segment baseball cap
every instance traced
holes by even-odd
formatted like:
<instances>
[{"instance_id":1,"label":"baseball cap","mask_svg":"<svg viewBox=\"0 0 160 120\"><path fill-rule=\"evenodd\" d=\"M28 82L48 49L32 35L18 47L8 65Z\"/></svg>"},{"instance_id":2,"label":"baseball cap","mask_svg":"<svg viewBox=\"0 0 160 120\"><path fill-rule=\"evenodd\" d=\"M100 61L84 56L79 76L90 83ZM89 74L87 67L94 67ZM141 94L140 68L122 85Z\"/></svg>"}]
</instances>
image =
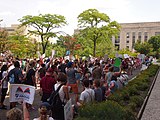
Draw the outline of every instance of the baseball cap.
<instances>
[{"instance_id":1,"label":"baseball cap","mask_svg":"<svg viewBox=\"0 0 160 120\"><path fill-rule=\"evenodd\" d=\"M47 102L42 102L40 106L40 110L42 107L47 107L45 108L49 111L51 109L51 105Z\"/></svg>"}]
</instances>

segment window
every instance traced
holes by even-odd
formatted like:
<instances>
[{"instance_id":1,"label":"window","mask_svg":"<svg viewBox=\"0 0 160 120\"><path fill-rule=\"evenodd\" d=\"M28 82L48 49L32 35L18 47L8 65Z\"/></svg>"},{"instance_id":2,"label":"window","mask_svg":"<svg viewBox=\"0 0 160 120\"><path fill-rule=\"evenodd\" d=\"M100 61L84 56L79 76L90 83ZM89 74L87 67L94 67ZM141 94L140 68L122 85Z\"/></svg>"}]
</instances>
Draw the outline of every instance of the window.
<instances>
[{"instance_id":1,"label":"window","mask_svg":"<svg viewBox=\"0 0 160 120\"><path fill-rule=\"evenodd\" d=\"M134 47L135 41L135 32L133 32L132 35L132 49Z\"/></svg>"},{"instance_id":2,"label":"window","mask_svg":"<svg viewBox=\"0 0 160 120\"><path fill-rule=\"evenodd\" d=\"M148 39L148 32L145 32L144 35L144 41L146 42Z\"/></svg>"},{"instance_id":3,"label":"window","mask_svg":"<svg viewBox=\"0 0 160 120\"><path fill-rule=\"evenodd\" d=\"M120 49L120 45L116 44L115 43L115 47L118 51Z\"/></svg>"},{"instance_id":4,"label":"window","mask_svg":"<svg viewBox=\"0 0 160 120\"><path fill-rule=\"evenodd\" d=\"M127 33L126 36L126 38L129 38L129 33Z\"/></svg>"},{"instance_id":5,"label":"window","mask_svg":"<svg viewBox=\"0 0 160 120\"><path fill-rule=\"evenodd\" d=\"M115 39L115 43L120 43L120 36L117 36L119 37Z\"/></svg>"},{"instance_id":6,"label":"window","mask_svg":"<svg viewBox=\"0 0 160 120\"><path fill-rule=\"evenodd\" d=\"M126 32L126 43L129 43L129 37L130 37L128 32L127 34Z\"/></svg>"},{"instance_id":7,"label":"window","mask_svg":"<svg viewBox=\"0 0 160 120\"><path fill-rule=\"evenodd\" d=\"M138 40L142 41L141 40L141 32L139 32L138 35Z\"/></svg>"},{"instance_id":8,"label":"window","mask_svg":"<svg viewBox=\"0 0 160 120\"><path fill-rule=\"evenodd\" d=\"M155 36L158 35L160 35L160 32L155 32Z\"/></svg>"},{"instance_id":9,"label":"window","mask_svg":"<svg viewBox=\"0 0 160 120\"><path fill-rule=\"evenodd\" d=\"M125 47L129 49L129 46L127 46Z\"/></svg>"}]
</instances>

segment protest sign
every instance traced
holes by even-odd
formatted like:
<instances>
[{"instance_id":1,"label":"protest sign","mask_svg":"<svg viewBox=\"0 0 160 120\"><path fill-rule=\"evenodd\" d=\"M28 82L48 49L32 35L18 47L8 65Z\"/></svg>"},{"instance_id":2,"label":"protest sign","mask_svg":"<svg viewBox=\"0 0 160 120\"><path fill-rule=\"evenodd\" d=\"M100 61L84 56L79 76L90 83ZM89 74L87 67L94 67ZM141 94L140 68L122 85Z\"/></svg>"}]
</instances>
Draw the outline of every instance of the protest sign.
<instances>
[{"instance_id":1,"label":"protest sign","mask_svg":"<svg viewBox=\"0 0 160 120\"><path fill-rule=\"evenodd\" d=\"M118 58L119 56L118 52L117 54L116 52L115 57Z\"/></svg>"},{"instance_id":2,"label":"protest sign","mask_svg":"<svg viewBox=\"0 0 160 120\"><path fill-rule=\"evenodd\" d=\"M72 120L73 118L73 114L72 105L71 98L66 104L64 107L64 112L65 120Z\"/></svg>"},{"instance_id":3,"label":"protest sign","mask_svg":"<svg viewBox=\"0 0 160 120\"><path fill-rule=\"evenodd\" d=\"M116 58L114 64L115 67L120 67L121 63L121 59L120 58Z\"/></svg>"},{"instance_id":4,"label":"protest sign","mask_svg":"<svg viewBox=\"0 0 160 120\"><path fill-rule=\"evenodd\" d=\"M26 85L22 84L11 84L10 87L10 99L9 97L10 101L10 102L14 102L23 101L27 103L32 104L34 100L35 91L35 87L33 86Z\"/></svg>"},{"instance_id":5,"label":"protest sign","mask_svg":"<svg viewBox=\"0 0 160 120\"><path fill-rule=\"evenodd\" d=\"M52 57L51 55L52 59L56 53L56 51L54 50L52 50Z\"/></svg>"},{"instance_id":6,"label":"protest sign","mask_svg":"<svg viewBox=\"0 0 160 120\"><path fill-rule=\"evenodd\" d=\"M104 62L107 62L108 57L107 53L105 56L104 54Z\"/></svg>"},{"instance_id":7,"label":"protest sign","mask_svg":"<svg viewBox=\"0 0 160 120\"><path fill-rule=\"evenodd\" d=\"M129 58L129 55L128 54L124 54L124 58Z\"/></svg>"}]
</instances>

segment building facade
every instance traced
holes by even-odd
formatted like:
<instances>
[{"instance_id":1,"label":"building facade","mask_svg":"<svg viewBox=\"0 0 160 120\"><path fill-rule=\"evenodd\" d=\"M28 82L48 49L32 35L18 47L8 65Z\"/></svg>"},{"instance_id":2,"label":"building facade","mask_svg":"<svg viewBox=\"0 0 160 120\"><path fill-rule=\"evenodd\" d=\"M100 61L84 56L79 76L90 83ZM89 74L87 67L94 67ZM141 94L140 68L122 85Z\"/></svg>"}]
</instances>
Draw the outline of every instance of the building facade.
<instances>
[{"instance_id":1,"label":"building facade","mask_svg":"<svg viewBox=\"0 0 160 120\"><path fill-rule=\"evenodd\" d=\"M120 32L117 38L113 37L112 36L112 41L113 43L117 48L119 50L127 48L132 51L134 47L134 44L138 41L136 40L140 40L142 42L148 41L150 37L157 35L160 35L160 22L141 22L139 23L122 23L120 24L121 26Z\"/></svg>"}]
</instances>

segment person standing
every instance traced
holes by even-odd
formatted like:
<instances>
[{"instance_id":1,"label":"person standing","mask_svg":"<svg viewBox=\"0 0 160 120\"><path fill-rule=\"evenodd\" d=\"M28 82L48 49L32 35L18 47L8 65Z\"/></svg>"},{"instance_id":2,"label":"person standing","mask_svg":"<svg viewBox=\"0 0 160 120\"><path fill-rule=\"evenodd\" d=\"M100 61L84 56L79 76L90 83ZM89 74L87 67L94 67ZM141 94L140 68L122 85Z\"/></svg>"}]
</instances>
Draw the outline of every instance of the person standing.
<instances>
[{"instance_id":1,"label":"person standing","mask_svg":"<svg viewBox=\"0 0 160 120\"><path fill-rule=\"evenodd\" d=\"M12 83L9 84L21 84L23 79L23 74L22 74L22 70L20 69L20 64L19 61L16 61L14 62L14 66L15 68L12 69L12 70L9 71L9 73L8 73L8 78L12 78L13 77L14 80L12 81ZM10 109L11 109L16 106L16 102L12 102L10 103ZM13 76L14 76L14 77Z\"/></svg>"},{"instance_id":2,"label":"person standing","mask_svg":"<svg viewBox=\"0 0 160 120\"><path fill-rule=\"evenodd\" d=\"M40 93L42 93L42 96L41 101L43 102L47 102L47 100L50 96L53 90L53 86L56 84L56 80L52 77L53 75L53 69L52 68L48 68L47 72L46 70L46 75L41 79L40 84Z\"/></svg>"},{"instance_id":3,"label":"person standing","mask_svg":"<svg viewBox=\"0 0 160 120\"><path fill-rule=\"evenodd\" d=\"M7 72L8 68L7 65L3 65L1 69L1 73L0 73L2 76L1 84L2 82L1 91L1 98L0 105L0 109L7 109L6 106L5 104L4 106L4 102L5 98L8 88L8 78L7 80L8 70Z\"/></svg>"},{"instance_id":4,"label":"person standing","mask_svg":"<svg viewBox=\"0 0 160 120\"><path fill-rule=\"evenodd\" d=\"M36 63L35 61L30 61L29 64L29 69L26 74L26 81L25 79L24 84L32 86L36 86L36 83L35 72L34 68ZM31 104L26 104L27 106L27 108L34 109L34 106L33 108Z\"/></svg>"},{"instance_id":5,"label":"person standing","mask_svg":"<svg viewBox=\"0 0 160 120\"><path fill-rule=\"evenodd\" d=\"M55 104L55 106L52 106L52 117L56 120L64 120L64 106L67 102L69 99L69 97L68 86L66 85L67 81L67 77L64 73L60 72L57 77L57 82L54 86L54 90L53 95L57 90L58 94L58 95L60 99L59 100L61 101L57 102L58 99L56 99L56 102L61 104ZM52 99L50 100L53 101ZM52 98L52 94L51 97Z\"/></svg>"},{"instance_id":6,"label":"person standing","mask_svg":"<svg viewBox=\"0 0 160 120\"><path fill-rule=\"evenodd\" d=\"M67 65L66 76L67 74L67 85L71 87L71 89L73 92L75 96L75 100L77 103L78 99L78 88L76 76L76 73L78 73L78 71L74 69L74 63L73 62L69 62Z\"/></svg>"},{"instance_id":7,"label":"person standing","mask_svg":"<svg viewBox=\"0 0 160 120\"><path fill-rule=\"evenodd\" d=\"M29 69L26 74L26 80L23 82L27 85L35 86L36 82L34 81L36 80L35 77L35 72L34 68L36 63L34 62L36 61L30 61L29 64Z\"/></svg>"}]
</instances>

